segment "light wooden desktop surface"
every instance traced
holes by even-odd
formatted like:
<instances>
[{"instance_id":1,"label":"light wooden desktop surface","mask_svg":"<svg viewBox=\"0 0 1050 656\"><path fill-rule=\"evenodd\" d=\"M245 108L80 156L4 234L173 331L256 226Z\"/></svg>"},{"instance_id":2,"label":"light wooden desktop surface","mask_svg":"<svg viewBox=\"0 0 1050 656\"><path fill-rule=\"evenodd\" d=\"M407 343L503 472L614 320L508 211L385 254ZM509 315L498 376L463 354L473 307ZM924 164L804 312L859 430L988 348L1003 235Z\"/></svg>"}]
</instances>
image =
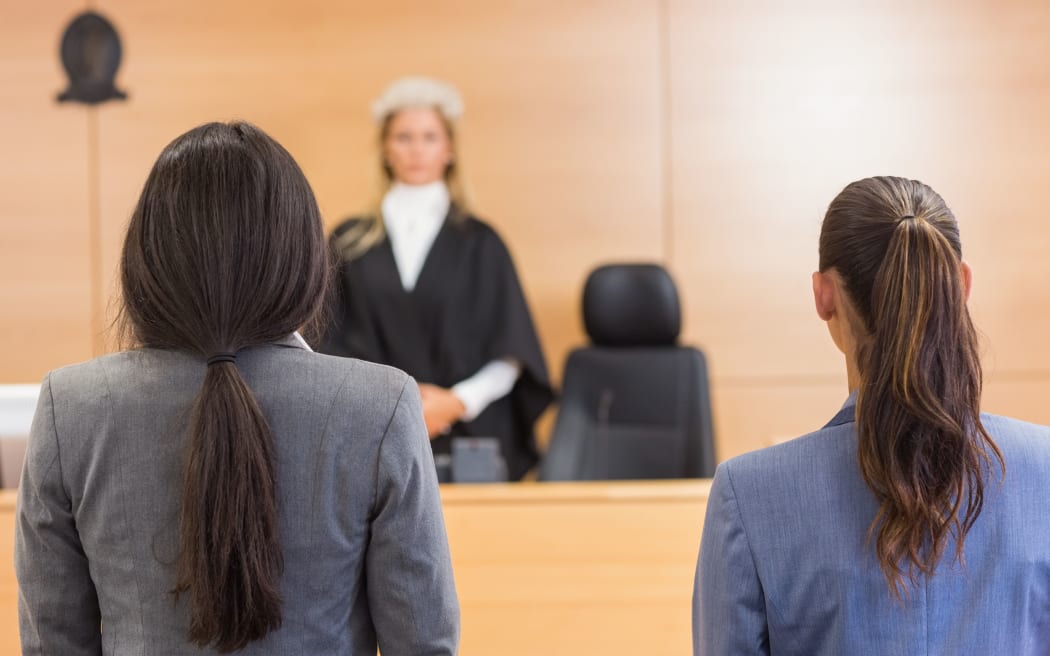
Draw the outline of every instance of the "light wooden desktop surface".
<instances>
[{"instance_id":1,"label":"light wooden desktop surface","mask_svg":"<svg viewBox=\"0 0 1050 656\"><path fill-rule=\"evenodd\" d=\"M442 497L462 611L462 655L467 656L498 654L505 656L542 654L546 656L596 654L683 654L689 652L691 587L710 481L664 481L652 482L537 483L443 486ZM17 654L17 588L12 567L15 493L0 491L0 655Z\"/></svg>"}]
</instances>

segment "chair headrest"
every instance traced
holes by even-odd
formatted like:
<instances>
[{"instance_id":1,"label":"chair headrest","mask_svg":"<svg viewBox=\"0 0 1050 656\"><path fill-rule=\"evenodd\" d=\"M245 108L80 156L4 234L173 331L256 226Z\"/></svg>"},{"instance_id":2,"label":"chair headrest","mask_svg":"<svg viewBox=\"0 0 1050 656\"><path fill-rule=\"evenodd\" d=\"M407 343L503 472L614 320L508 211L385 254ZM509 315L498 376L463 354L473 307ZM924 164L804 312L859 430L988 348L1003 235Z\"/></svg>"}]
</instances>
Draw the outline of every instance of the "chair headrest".
<instances>
[{"instance_id":1,"label":"chair headrest","mask_svg":"<svg viewBox=\"0 0 1050 656\"><path fill-rule=\"evenodd\" d=\"M585 328L593 344L597 346L620 347L647 346L674 346L679 335L681 324L680 307L676 287L668 272L661 266L653 264L612 264L597 268L589 276L584 287L583 306Z\"/></svg>"}]
</instances>

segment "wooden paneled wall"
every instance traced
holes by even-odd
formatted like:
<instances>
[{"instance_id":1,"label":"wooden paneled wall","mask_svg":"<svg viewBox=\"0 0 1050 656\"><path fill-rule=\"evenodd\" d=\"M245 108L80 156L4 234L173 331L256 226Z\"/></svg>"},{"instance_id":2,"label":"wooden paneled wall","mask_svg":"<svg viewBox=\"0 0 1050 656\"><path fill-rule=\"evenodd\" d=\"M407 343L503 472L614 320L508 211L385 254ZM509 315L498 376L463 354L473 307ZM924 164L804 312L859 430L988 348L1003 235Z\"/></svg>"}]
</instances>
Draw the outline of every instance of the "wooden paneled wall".
<instances>
[{"instance_id":1,"label":"wooden paneled wall","mask_svg":"<svg viewBox=\"0 0 1050 656\"><path fill-rule=\"evenodd\" d=\"M92 355L92 313L98 301L93 273L92 250L99 234L91 219L91 175L88 152L88 117L86 112L57 107L55 99L65 86L58 54L58 35L65 21L83 6L83 2L57 0L46 3L5 3L0 22L0 244L0 382L38 382L47 370Z\"/></svg>"},{"instance_id":2,"label":"wooden paneled wall","mask_svg":"<svg viewBox=\"0 0 1050 656\"><path fill-rule=\"evenodd\" d=\"M970 308L984 337L987 410L1050 423L1050 259L1050 229L1042 210L1049 199L1050 135L1050 5L1038 2L841 3L834 0L755 4L670 0L671 215L674 234L669 260L685 290L687 334L711 352L722 457L818 428L845 396L843 362L814 314L809 275L817 266L816 244L823 212L834 195L848 182L871 175L900 175L925 180L945 197L960 221L965 255L976 273Z\"/></svg>"},{"instance_id":3,"label":"wooden paneled wall","mask_svg":"<svg viewBox=\"0 0 1050 656\"><path fill-rule=\"evenodd\" d=\"M675 274L685 307L684 339L707 350L711 364L720 456L724 458L820 427L845 396L841 360L812 309L809 274L815 267L819 221L828 202L848 181L871 174L899 174L926 180L947 198L961 221L967 257L976 271L971 308L986 338L986 409L1050 424L1050 288L1050 229L1044 221L1050 171L1050 6L1040 2L883 2L715 3L708 0L455 2L158 2L98 0L90 4L113 20L124 39L125 61L117 80L131 98L92 109L54 103L64 84L56 50L63 25L86 1L8 8L0 32L0 136L6 156L0 167L0 382L35 382L49 369L113 347L102 333L109 320L121 234L148 168L166 142L198 122L242 118L256 122L288 147L311 179L329 225L362 208L368 199L374 145L368 103L392 77L423 73L453 80L464 93L463 156L481 213L500 229L514 254L556 377L570 347L583 343L578 297L587 271L606 261L656 260Z\"/></svg>"}]
</instances>

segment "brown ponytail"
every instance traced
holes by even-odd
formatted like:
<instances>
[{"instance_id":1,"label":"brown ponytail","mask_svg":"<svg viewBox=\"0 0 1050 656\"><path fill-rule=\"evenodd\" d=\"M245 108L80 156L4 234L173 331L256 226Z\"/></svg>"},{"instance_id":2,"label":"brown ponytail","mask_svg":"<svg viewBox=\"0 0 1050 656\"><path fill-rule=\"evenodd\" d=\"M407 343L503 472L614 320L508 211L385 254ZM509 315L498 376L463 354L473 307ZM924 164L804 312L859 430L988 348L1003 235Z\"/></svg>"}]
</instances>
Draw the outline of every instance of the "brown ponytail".
<instances>
[{"instance_id":1,"label":"brown ponytail","mask_svg":"<svg viewBox=\"0 0 1050 656\"><path fill-rule=\"evenodd\" d=\"M319 213L310 187L289 153L251 124L206 124L176 139L162 153L149 176L129 226L121 261L124 327L142 346L185 351L200 356L204 379L193 406L184 468L179 547L174 594L189 596L191 643L223 652L236 651L281 626L280 581L283 563L279 529L273 434L262 410L234 360L205 365L205 357L275 341L318 319L326 297L331 266Z\"/></svg>"},{"instance_id":2,"label":"brown ponytail","mask_svg":"<svg viewBox=\"0 0 1050 656\"><path fill-rule=\"evenodd\" d=\"M877 557L892 592L898 596L921 575L932 576L954 538L953 561L962 558L965 537L982 511L986 473L994 458L1003 468L1002 456L980 421L981 371L977 337L967 309L958 225L942 198L923 183L899 178L880 177L853 182L833 201L825 217L820 242L820 270L836 269L862 325L853 328L858 337L857 364L861 380L857 404L858 455L861 472L880 505L871 529Z\"/></svg>"}]
</instances>

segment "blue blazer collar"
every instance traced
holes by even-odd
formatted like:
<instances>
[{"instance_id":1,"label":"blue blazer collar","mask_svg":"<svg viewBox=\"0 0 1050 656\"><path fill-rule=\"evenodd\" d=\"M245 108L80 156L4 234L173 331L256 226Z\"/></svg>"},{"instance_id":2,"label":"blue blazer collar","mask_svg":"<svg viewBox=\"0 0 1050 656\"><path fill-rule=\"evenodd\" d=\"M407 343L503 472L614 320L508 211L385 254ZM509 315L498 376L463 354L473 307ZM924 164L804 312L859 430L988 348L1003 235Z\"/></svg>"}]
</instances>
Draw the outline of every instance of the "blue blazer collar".
<instances>
[{"instance_id":1,"label":"blue blazer collar","mask_svg":"<svg viewBox=\"0 0 1050 656\"><path fill-rule=\"evenodd\" d=\"M828 428L854 422L856 417L856 409L857 391L853 391L836 415L823 427Z\"/></svg>"}]
</instances>

